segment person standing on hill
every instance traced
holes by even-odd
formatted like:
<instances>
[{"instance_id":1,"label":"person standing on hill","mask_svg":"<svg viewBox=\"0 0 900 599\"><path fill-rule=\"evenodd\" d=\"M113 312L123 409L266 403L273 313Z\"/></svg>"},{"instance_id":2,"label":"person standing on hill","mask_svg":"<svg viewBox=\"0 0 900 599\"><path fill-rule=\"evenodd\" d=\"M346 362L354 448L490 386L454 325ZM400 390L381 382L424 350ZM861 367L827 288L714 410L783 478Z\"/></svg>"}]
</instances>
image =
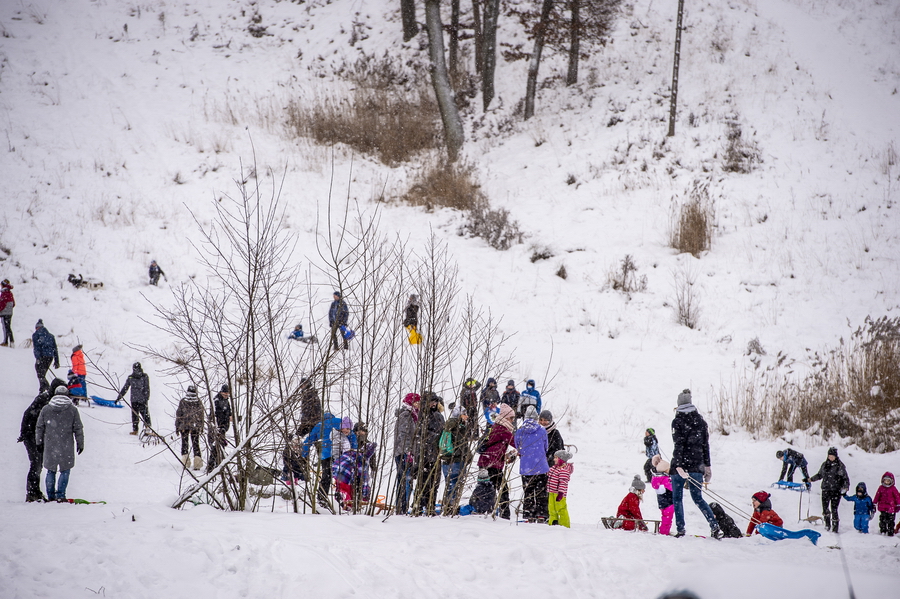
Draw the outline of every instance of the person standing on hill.
<instances>
[{"instance_id":1,"label":"person standing on hill","mask_svg":"<svg viewBox=\"0 0 900 599\"><path fill-rule=\"evenodd\" d=\"M500 402L500 396L497 390L497 381L493 378L488 378L485 386L482 390L480 396L481 405L486 423L486 427L490 427L493 423L493 419L500 409L496 407Z\"/></svg>"},{"instance_id":2,"label":"person standing on hill","mask_svg":"<svg viewBox=\"0 0 900 599\"><path fill-rule=\"evenodd\" d=\"M822 480L821 489L823 512L823 517L828 531L836 533L839 531L839 519L838 510L841 498L849 489L850 481L845 466L838 456L838 448L832 447L828 449L826 461L822 463L818 472L810 478L802 480L806 483Z\"/></svg>"},{"instance_id":3,"label":"person standing on hill","mask_svg":"<svg viewBox=\"0 0 900 599\"><path fill-rule=\"evenodd\" d=\"M230 401L230 385L226 383L220 387L220 392L215 395L213 402L213 409L209 423L209 454L207 462L207 473L212 471L225 458L225 448L227 443L226 434L231 426L232 420L232 409Z\"/></svg>"},{"instance_id":4,"label":"person standing on hill","mask_svg":"<svg viewBox=\"0 0 900 599\"><path fill-rule=\"evenodd\" d=\"M345 351L349 348L349 341L344 337L343 333L340 329L347 326L349 317L349 310L347 305L342 298L341 291L334 291L333 296L333 301L330 306L328 315L333 347L336 350L340 349L337 338L338 334L341 334L342 340L342 346Z\"/></svg>"},{"instance_id":5,"label":"person standing on hill","mask_svg":"<svg viewBox=\"0 0 900 599\"><path fill-rule=\"evenodd\" d=\"M317 391L309 377L303 377L299 383L300 407L300 422L297 430L297 434L304 437L309 434L315 425L322 420L322 404Z\"/></svg>"},{"instance_id":6,"label":"person standing on hill","mask_svg":"<svg viewBox=\"0 0 900 599\"><path fill-rule=\"evenodd\" d=\"M199 470L202 466L202 460L199 442L200 434L203 429L204 421L204 410L195 386L191 385L186 388L185 396L180 400L175 417L175 429L181 436L181 457L184 468L188 468L190 464L189 449L189 440L193 451L193 470Z\"/></svg>"},{"instance_id":7,"label":"person standing on hill","mask_svg":"<svg viewBox=\"0 0 900 599\"><path fill-rule=\"evenodd\" d=\"M494 488L497 492L499 498L498 507L500 518L510 520L509 491L504 472L507 459L506 453L507 449L513 441L513 431L515 427L515 412L508 404L502 404L494 424L490 429L488 436L482 445L479 458L477 463L478 467L487 469Z\"/></svg>"},{"instance_id":8,"label":"person standing on hill","mask_svg":"<svg viewBox=\"0 0 900 599\"><path fill-rule=\"evenodd\" d=\"M424 397L425 410L422 416L421 436L419 446L417 491L419 502L416 514L422 513L427 516L435 516L442 471L439 459L439 440L445 425L443 398L432 392L425 392Z\"/></svg>"},{"instance_id":9,"label":"person standing on hill","mask_svg":"<svg viewBox=\"0 0 900 599\"><path fill-rule=\"evenodd\" d=\"M685 389L678 397L675 417L672 423L672 434L674 446L670 470L676 526L676 537L682 537L686 534L683 502L684 486L687 480L690 485L690 494L693 501L707 520L713 537L719 539L723 536L714 514L701 494L701 483L710 481L712 475L709 442L708 426L693 404L690 389Z\"/></svg>"},{"instance_id":10,"label":"person standing on hill","mask_svg":"<svg viewBox=\"0 0 900 599\"><path fill-rule=\"evenodd\" d=\"M158 282L161 275L167 282L167 277L161 268L160 268L155 260L152 260L150 264L149 271L149 283L154 286L158 286Z\"/></svg>"},{"instance_id":11,"label":"person standing on hill","mask_svg":"<svg viewBox=\"0 0 900 599\"><path fill-rule=\"evenodd\" d=\"M40 318L35 325L35 331L32 336L33 350L33 354L35 358L35 368L40 387L47 386L46 375L52 363L54 368L59 368L59 358L57 345L55 337L45 328L43 321Z\"/></svg>"},{"instance_id":12,"label":"person standing on hill","mask_svg":"<svg viewBox=\"0 0 900 599\"><path fill-rule=\"evenodd\" d=\"M477 415L478 397L477 392L481 385L475 378L470 377L464 383L459 395L459 400L458 404L466 411L467 415L466 425L468 437L472 439L478 438L479 434L479 428L477 422Z\"/></svg>"},{"instance_id":13,"label":"person standing on hill","mask_svg":"<svg viewBox=\"0 0 900 599\"><path fill-rule=\"evenodd\" d=\"M77 380L80 385L83 397L89 397L86 385L86 369L84 353L80 343L73 348L70 360L71 360L71 369Z\"/></svg>"},{"instance_id":14,"label":"person standing on hill","mask_svg":"<svg viewBox=\"0 0 900 599\"><path fill-rule=\"evenodd\" d=\"M645 431L644 441L645 449L645 454L647 459L644 465L644 471L647 483L652 481L652 463L653 457L660 454L657 437L656 437L654 428L647 428Z\"/></svg>"},{"instance_id":15,"label":"person standing on hill","mask_svg":"<svg viewBox=\"0 0 900 599\"><path fill-rule=\"evenodd\" d=\"M394 448L393 452L396 470L395 505L397 515L407 515L410 497L412 496L415 477L415 463L419 448L417 432L421 399L420 395L415 393L407 393L395 413L396 417L394 429Z\"/></svg>"},{"instance_id":16,"label":"person standing on hill","mask_svg":"<svg viewBox=\"0 0 900 599\"><path fill-rule=\"evenodd\" d=\"M65 382L58 378L54 378L49 387L43 388L23 414L20 429L20 435L17 441L24 443L29 460L30 466L26 481L26 502L39 502L45 500L40 487L40 477L43 461L43 446L37 443L35 435L36 425L42 409L49 403L54 394L52 390L65 385Z\"/></svg>"},{"instance_id":17,"label":"person standing on hill","mask_svg":"<svg viewBox=\"0 0 900 599\"><path fill-rule=\"evenodd\" d=\"M150 394L150 388L149 377L142 369L142 365L138 362L133 363L133 370L132 374L128 376L124 385L118 395L115 403L119 403L129 389L131 390L130 399L130 404L132 416L132 425L133 429L130 435L137 435L139 419L143 420L145 428L150 428L152 425L148 405Z\"/></svg>"},{"instance_id":18,"label":"person standing on hill","mask_svg":"<svg viewBox=\"0 0 900 599\"><path fill-rule=\"evenodd\" d=\"M540 392L536 388L534 379L528 379L526 382L526 387L521 394L519 400L519 415L523 417L526 410L529 405L533 406L539 414L542 410L542 400Z\"/></svg>"},{"instance_id":19,"label":"person standing on hill","mask_svg":"<svg viewBox=\"0 0 900 599\"><path fill-rule=\"evenodd\" d=\"M418 324L419 302L418 295L414 294L409 296L408 303L405 309L402 324L407 330L409 343L413 345L418 345L421 341L421 337L417 330Z\"/></svg>"},{"instance_id":20,"label":"person standing on hill","mask_svg":"<svg viewBox=\"0 0 900 599\"><path fill-rule=\"evenodd\" d=\"M501 403L508 405L512 408L517 417L523 416L519 411L519 406L520 394L516 389L514 380L510 379L507 383L505 390L501 397Z\"/></svg>"},{"instance_id":21,"label":"person standing on hill","mask_svg":"<svg viewBox=\"0 0 900 599\"><path fill-rule=\"evenodd\" d=\"M462 486L458 484L460 476L464 474L464 468L471 460L470 444L467 435L467 424L468 415L461 405L452 405L450 416L444 426L444 431L449 433L452 452L442 455L442 472L445 482L445 487L442 502L442 515L455 515L459 507L459 497Z\"/></svg>"},{"instance_id":22,"label":"person standing on hill","mask_svg":"<svg viewBox=\"0 0 900 599\"><path fill-rule=\"evenodd\" d=\"M15 302L12 291L13 287L8 279L4 279L0 284L0 321L2 321L2 325L4 336L3 342L0 346L7 347L14 347L14 339L11 324Z\"/></svg>"},{"instance_id":23,"label":"person standing on hill","mask_svg":"<svg viewBox=\"0 0 900 599\"><path fill-rule=\"evenodd\" d=\"M547 462L548 438L546 431L538 422L538 414L533 406L528 406L525 412L523 424L514 432L513 446L517 449L520 459L520 473L522 477L523 491L523 513L526 521L543 523L548 519L547 477L550 467Z\"/></svg>"},{"instance_id":24,"label":"person standing on hill","mask_svg":"<svg viewBox=\"0 0 900 599\"><path fill-rule=\"evenodd\" d=\"M540 411L538 422L547 432L548 443L547 456L548 466L552 467L556 462L556 452L565 450L565 446L564 441L557 427L557 423L553 419L552 413L548 410Z\"/></svg>"},{"instance_id":25,"label":"person standing on hill","mask_svg":"<svg viewBox=\"0 0 900 599\"><path fill-rule=\"evenodd\" d=\"M45 482L49 501L67 502L66 491L71 470L75 464L75 454L81 454L84 448L83 427L79 412L72 402L64 385L59 385L49 403L41 409L35 429L35 441L37 445L43 445L43 465L47 470Z\"/></svg>"}]
</instances>

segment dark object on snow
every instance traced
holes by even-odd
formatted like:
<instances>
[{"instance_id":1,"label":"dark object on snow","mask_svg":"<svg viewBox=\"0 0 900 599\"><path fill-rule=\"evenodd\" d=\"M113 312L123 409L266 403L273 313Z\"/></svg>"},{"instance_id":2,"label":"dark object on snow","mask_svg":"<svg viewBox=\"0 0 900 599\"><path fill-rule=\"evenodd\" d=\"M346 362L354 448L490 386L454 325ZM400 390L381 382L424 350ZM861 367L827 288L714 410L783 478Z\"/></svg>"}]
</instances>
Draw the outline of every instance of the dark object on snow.
<instances>
[{"instance_id":1,"label":"dark object on snow","mask_svg":"<svg viewBox=\"0 0 900 599\"><path fill-rule=\"evenodd\" d=\"M167 278L164 272L158 265L155 260L152 260L149 269L149 283L157 287L160 276L162 276L167 282Z\"/></svg>"},{"instance_id":2,"label":"dark object on snow","mask_svg":"<svg viewBox=\"0 0 900 599\"><path fill-rule=\"evenodd\" d=\"M733 519L733 518L726 513L720 504L714 502L709 504L715 516L720 528L723 532L725 537L730 538L740 538L743 536Z\"/></svg>"},{"instance_id":3,"label":"dark object on snow","mask_svg":"<svg viewBox=\"0 0 900 599\"><path fill-rule=\"evenodd\" d=\"M69 274L67 279L76 289L85 288L92 290L100 289L103 288L103 283L87 280L86 281L80 273L77 277L73 274Z\"/></svg>"}]
</instances>

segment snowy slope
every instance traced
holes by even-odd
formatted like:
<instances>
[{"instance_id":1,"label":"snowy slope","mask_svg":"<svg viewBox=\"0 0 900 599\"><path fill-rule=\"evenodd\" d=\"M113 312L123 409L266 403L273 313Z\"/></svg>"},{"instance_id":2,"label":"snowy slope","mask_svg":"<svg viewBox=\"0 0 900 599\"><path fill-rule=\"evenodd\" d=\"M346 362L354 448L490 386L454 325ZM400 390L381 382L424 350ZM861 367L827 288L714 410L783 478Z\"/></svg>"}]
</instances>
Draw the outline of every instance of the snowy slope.
<instances>
[{"instance_id":1,"label":"snowy slope","mask_svg":"<svg viewBox=\"0 0 900 599\"><path fill-rule=\"evenodd\" d=\"M6 189L0 202L0 275L15 284L17 349L0 352L0 379L4 380L2 474L2 597L92 597L102 586L107 597L280 595L307 589L322 596L410 596L441 586L450 596L471 597L502 584L532 598L563 587L576 596L649 597L668 588L688 585L703 597L777 595L846 596L836 537L826 534L817 548L804 541L664 539L597 529L600 517L612 514L643 462L641 434L648 425L657 428L663 451L672 451L668 427L678 391L691 386L699 408L708 416L713 393L741 375L747 342L757 337L768 352L802 359L805 349L833 345L868 316L894 315L900 295L897 207L900 168L888 158L900 145L899 8L891 2L776 0L695 3L686 13L677 137L665 139L674 9L649 0L634 2L619 23L612 42L582 65L582 81L572 89L553 84L539 92L535 119L523 124L512 112L524 89L524 63L499 63L496 104L468 119L466 152L493 204L509 209L529 235L524 244L502 253L456 235L458 214L382 205L382 226L416 243L433 229L446 238L467 293L502 318L520 366L502 378L537 377L567 441L579 447L570 501L574 529L562 531L477 520L439 521L292 516L277 504L273 514L222 514L203 507L174 512L164 507L181 483L174 456L135 445L122 409L83 409L88 447L73 471L70 495L109 501L106 506L41 506L21 504L26 459L17 438L20 415L35 393L31 354L22 344L39 317L57 337L64 359L76 343L121 379L141 359L154 378L153 416L169 431L182 381L169 377L128 344L166 345L167 340L146 322L154 304L169 302L169 289L146 286L146 264L156 258L173 284L202 274L190 241L213 214L213 200L232 193L242 164L286 174L287 219L298 240L298 273L314 261L316 210L325 203L333 176L336 195L368 205L382 188L401 194L415 167L386 168L370 159L285 138L277 112L292 97L308 99L344 85L332 71L362 54L422 59L417 39L398 50L399 19L380 2L140 2L75 0L0 6L0 97L7 148L0 165ZM786 443L733 432L712 437L713 489L742 507L778 473L773 453ZM674 253L666 244L670 207L697 178L709 178L719 217L712 251L698 259ZM847 535L841 538L858 596L892 596L899 558L893 539ZM727 121L738 123L763 158L750 175L726 173L722 161ZM698 331L676 325L671 308L675 274L695 273L703 312ZM841 446L851 477L873 485L883 471L898 469L897 454L873 455ZM628 254L632 254L649 289L627 296L609 290L605 275ZM816 466L831 442L797 433L789 438ZM64 279L72 271L105 283L102 291L73 290ZM798 496L782 491L772 500L790 528ZM563 73L564 58L550 55L542 66L542 78ZM253 38L246 29L257 8L270 35ZM703 534L702 518L687 506L689 532ZM547 247L555 256L532 264L533 249ZM324 318L328 293L311 310ZM506 38L525 41L508 21ZM364 39L348 43L364 21ZM657 515L649 495L644 515ZM850 505L841 508L848 529ZM565 264L567 280L554 275Z\"/></svg>"}]
</instances>

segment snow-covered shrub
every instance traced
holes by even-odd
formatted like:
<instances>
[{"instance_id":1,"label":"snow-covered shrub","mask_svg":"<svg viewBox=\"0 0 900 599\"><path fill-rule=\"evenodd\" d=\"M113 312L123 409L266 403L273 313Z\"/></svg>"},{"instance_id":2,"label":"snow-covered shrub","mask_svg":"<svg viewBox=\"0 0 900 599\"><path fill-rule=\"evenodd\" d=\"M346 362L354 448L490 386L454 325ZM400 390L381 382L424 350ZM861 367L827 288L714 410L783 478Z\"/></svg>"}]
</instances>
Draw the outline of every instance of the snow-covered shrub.
<instances>
[{"instance_id":1,"label":"snow-covered shrub","mask_svg":"<svg viewBox=\"0 0 900 599\"><path fill-rule=\"evenodd\" d=\"M469 210L466 220L460 229L460 235L483 238L492 247L498 250L507 250L513 245L521 242L523 237L517 221L510 219L509 212L505 209L491 209L489 202L483 197Z\"/></svg>"},{"instance_id":2,"label":"snow-covered shrub","mask_svg":"<svg viewBox=\"0 0 900 599\"><path fill-rule=\"evenodd\" d=\"M691 329L697 329L699 325L699 319L701 311L700 306L699 291L696 283L697 273L689 268L684 268L674 273L675 311L676 322Z\"/></svg>"},{"instance_id":3,"label":"snow-covered shrub","mask_svg":"<svg viewBox=\"0 0 900 599\"><path fill-rule=\"evenodd\" d=\"M715 218L715 200L710 197L709 189L710 183L709 179L695 180L687 194L687 200L674 206L672 211L669 238L669 245L681 253L687 252L696 257L710 248Z\"/></svg>"},{"instance_id":4,"label":"snow-covered shrub","mask_svg":"<svg viewBox=\"0 0 900 599\"><path fill-rule=\"evenodd\" d=\"M626 293L641 292L647 290L647 278L645 274L638 279L637 268L631 255L627 254L619 264L611 268L607 276L607 281L612 289Z\"/></svg>"},{"instance_id":5,"label":"snow-covered shrub","mask_svg":"<svg viewBox=\"0 0 900 599\"><path fill-rule=\"evenodd\" d=\"M428 162L418 174L409 189L400 199L412 205L423 206L430 210L443 207L466 211L470 210L480 203L487 203L487 199L482 192L475 176L474 167L465 161L450 162L445 159L437 159Z\"/></svg>"},{"instance_id":6,"label":"snow-covered shrub","mask_svg":"<svg viewBox=\"0 0 900 599\"><path fill-rule=\"evenodd\" d=\"M760 160L759 151L754 142L743 137L741 125L736 119L727 121L726 144L723 156L723 170L734 173L749 174Z\"/></svg>"}]
</instances>

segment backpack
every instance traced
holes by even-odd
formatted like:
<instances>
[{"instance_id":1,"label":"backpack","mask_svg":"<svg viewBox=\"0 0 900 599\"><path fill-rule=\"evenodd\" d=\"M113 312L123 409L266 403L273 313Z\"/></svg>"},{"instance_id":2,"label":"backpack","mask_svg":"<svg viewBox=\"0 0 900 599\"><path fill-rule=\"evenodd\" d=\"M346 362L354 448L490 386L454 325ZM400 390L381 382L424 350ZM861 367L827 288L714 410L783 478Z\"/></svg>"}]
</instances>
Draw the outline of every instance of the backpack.
<instances>
[{"instance_id":1,"label":"backpack","mask_svg":"<svg viewBox=\"0 0 900 599\"><path fill-rule=\"evenodd\" d=\"M535 396L528 394L524 393L520 395L518 410L519 408L519 414L523 417L528 406L533 406L537 410L537 399Z\"/></svg>"},{"instance_id":2,"label":"backpack","mask_svg":"<svg viewBox=\"0 0 900 599\"><path fill-rule=\"evenodd\" d=\"M438 447L440 455L444 456L451 455L454 451L452 436L451 431L443 431L439 439Z\"/></svg>"}]
</instances>

